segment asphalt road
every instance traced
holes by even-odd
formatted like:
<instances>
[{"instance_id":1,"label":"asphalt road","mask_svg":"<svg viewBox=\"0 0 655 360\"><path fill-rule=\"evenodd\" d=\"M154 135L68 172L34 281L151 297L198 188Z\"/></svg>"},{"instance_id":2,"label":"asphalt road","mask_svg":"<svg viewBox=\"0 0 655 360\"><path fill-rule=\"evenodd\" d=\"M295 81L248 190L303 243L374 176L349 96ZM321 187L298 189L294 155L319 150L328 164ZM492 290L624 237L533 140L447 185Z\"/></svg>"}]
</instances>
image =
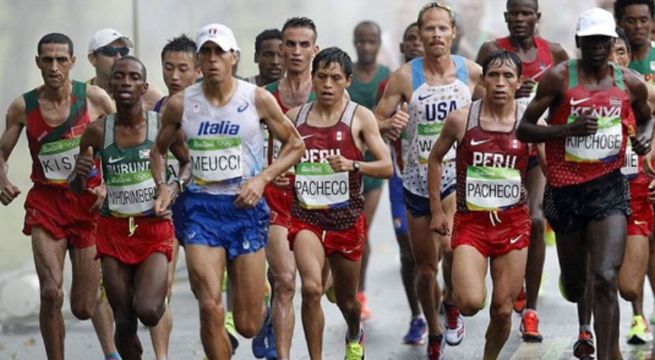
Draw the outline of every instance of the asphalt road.
<instances>
[{"instance_id":1,"label":"asphalt road","mask_svg":"<svg viewBox=\"0 0 655 360\"><path fill-rule=\"evenodd\" d=\"M371 237L373 249L368 281L368 297L373 316L366 324L366 358L374 360L395 359L425 359L425 346L415 347L402 344L401 339L407 329L410 316L400 279L398 253L388 213L388 202L383 201L374 222ZM519 316L513 315L513 331L501 355L500 359L572 359L571 347L577 335L577 319L574 305L564 301L557 290L558 266L554 248L548 248L543 288L539 299L540 329L544 337L543 344L523 344L518 334ZM192 360L204 358L198 332L198 310L183 271L175 283L172 305L174 324L170 349L170 359ZM18 323L5 322L0 337L0 359L45 359L45 353L36 321L32 318ZM90 321L79 321L70 318L67 322L66 359L99 359L103 358ZM446 347L446 359L481 359L489 310L485 310L474 317L465 319L466 337L458 347ZM323 307L325 312L324 359L343 359L345 324L336 306L324 300ZM624 334L628 331L630 319L629 303L621 301L621 311L622 351L626 359L651 359L652 347L648 345L638 347L625 344ZM299 293L294 301L297 317L291 359L308 359L300 317L300 298ZM250 340L241 339L234 360L254 359L250 349ZM140 336L145 348L144 359L154 359L147 330L141 327ZM646 294L646 314L650 316L653 302L651 294Z\"/></svg>"}]
</instances>

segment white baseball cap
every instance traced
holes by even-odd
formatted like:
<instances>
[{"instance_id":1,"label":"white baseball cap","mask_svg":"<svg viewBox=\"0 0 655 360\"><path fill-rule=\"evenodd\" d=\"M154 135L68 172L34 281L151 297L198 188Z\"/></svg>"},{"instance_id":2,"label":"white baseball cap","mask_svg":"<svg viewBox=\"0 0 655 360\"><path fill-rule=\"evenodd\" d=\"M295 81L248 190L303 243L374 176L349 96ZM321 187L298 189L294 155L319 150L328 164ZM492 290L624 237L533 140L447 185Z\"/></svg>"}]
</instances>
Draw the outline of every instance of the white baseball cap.
<instances>
[{"instance_id":1,"label":"white baseball cap","mask_svg":"<svg viewBox=\"0 0 655 360\"><path fill-rule=\"evenodd\" d=\"M577 24L576 32L576 36L580 37L593 36L599 36L618 37L616 30L616 25L613 14L601 8L596 7L585 11L580 14Z\"/></svg>"},{"instance_id":2,"label":"white baseball cap","mask_svg":"<svg viewBox=\"0 0 655 360\"><path fill-rule=\"evenodd\" d=\"M224 25L215 23L204 26L198 31L196 41L198 52L205 42L211 41L220 46L223 51L240 51L233 33L231 29Z\"/></svg>"},{"instance_id":3,"label":"white baseball cap","mask_svg":"<svg viewBox=\"0 0 655 360\"><path fill-rule=\"evenodd\" d=\"M134 47L134 44L130 38L113 29L107 28L98 31L94 34L90 40L89 45L88 51L91 53L103 47L108 45L117 40L121 39L126 42L127 47L132 48Z\"/></svg>"}]
</instances>

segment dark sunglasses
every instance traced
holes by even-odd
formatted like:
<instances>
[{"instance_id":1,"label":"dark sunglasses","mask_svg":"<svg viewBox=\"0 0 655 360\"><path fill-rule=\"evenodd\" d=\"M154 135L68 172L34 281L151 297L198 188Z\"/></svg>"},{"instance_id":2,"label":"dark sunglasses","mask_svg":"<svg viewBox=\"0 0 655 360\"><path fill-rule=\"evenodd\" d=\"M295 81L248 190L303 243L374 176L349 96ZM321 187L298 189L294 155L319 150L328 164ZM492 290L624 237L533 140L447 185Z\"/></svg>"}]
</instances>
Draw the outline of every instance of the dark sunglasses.
<instances>
[{"instance_id":1,"label":"dark sunglasses","mask_svg":"<svg viewBox=\"0 0 655 360\"><path fill-rule=\"evenodd\" d=\"M122 47L118 48L110 46L106 46L98 49L95 51L109 57L113 57L117 54L121 54L121 57L128 55L128 54L130 50L128 47Z\"/></svg>"}]
</instances>

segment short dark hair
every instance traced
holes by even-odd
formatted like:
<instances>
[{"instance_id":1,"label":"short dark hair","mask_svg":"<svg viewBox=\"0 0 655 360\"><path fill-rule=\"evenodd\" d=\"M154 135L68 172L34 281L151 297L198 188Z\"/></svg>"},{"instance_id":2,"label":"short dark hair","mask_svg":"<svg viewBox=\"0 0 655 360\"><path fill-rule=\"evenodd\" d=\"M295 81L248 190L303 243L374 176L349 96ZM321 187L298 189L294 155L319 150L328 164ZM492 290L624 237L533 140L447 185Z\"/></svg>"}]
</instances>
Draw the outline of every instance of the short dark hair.
<instances>
[{"instance_id":1,"label":"short dark hair","mask_svg":"<svg viewBox=\"0 0 655 360\"><path fill-rule=\"evenodd\" d=\"M164 57L167 52L190 52L195 56L197 49L196 43L185 34L183 34L170 40L167 43L164 47L161 53L161 58L163 62Z\"/></svg>"},{"instance_id":2,"label":"short dark hair","mask_svg":"<svg viewBox=\"0 0 655 360\"><path fill-rule=\"evenodd\" d=\"M531 0L532 2L535 6L535 10L539 11L539 4L538 0ZM506 8L509 7L510 3L511 3L515 1L520 1L518 0L507 0L506 4Z\"/></svg>"},{"instance_id":3,"label":"short dark hair","mask_svg":"<svg viewBox=\"0 0 655 360\"><path fill-rule=\"evenodd\" d=\"M615 20L620 21L624 14L624 11L627 6L634 5L646 5L649 7L651 18L655 17L655 5L653 0L616 0L614 7Z\"/></svg>"},{"instance_id":4,"label":"short dark hair","mask_svg":"<svg viewBox=\"0 0 655 360\"><path fill-rule=\"evenodd\" d=\"M378 23L377 23L373 21L368 20L360 22L356 25L353 31L353 36L354 38L355 34L360 27L369 26L373 26L376 30L378 34L378 38L381 38L382 32L382 30Z\"/></svg>"},{"instance_id":5,"label":"short dark hair","mask_svg":"<svg viewBox=\"0 0 655 360\"><path fill-rule=\"evenodd\" d=\"M113 74L115 69L117 65L118 64L125 61L134 61L141 65L142 70L143 80L147 80L147 71L145 66L143 62L138 58L134 56L130 55L125 55L127 56L122 57L115 61L115 62L112 66L111 73Z\"/></svg>"},{"instance_id":6,"label":"short dark hair","mask_svg":"<svg viewBox=\"0 0 655 360\"><path fill-rule=\"evenodd\" d=\"M353 67L352 60L348 54L344 51L337 47L330 47L320 51L314 58L312 62L312 68L311 72L312 78L320 67L325 68L329 66L330 64L335 63L341 66L341 68L347 77L350 77L352 75Z\"/></svg>"},{"instance_id":7,"label":"short dark hair","mask_svg":"<svg viewBox=\"0 0 655 360\"><path fill-rule=\"evenodd\" d=\"M618 36L615 40L615 41L619 40L623 41L626 47L627 52L630 54L632 53L631 47L628 36L627 35L623 29L619 27L616 27L616 31Z\"/></svg>"},{"instance_id":8,"label":"short dark hair","mask_svg":"<svg viewBox=\"0 0 655 360\"><path fill-rule=\"evenodd\" d=\"M73 42L68 36L62 33L49 33L42 37L39 41L37 45L37 54L40 55L41 53L41 46L44 44L64 44L68 45L68 51L70 56L73 56L74 52Z\"/></svg>"},{"instance_id":9,"label":"short dark hair","mask_svg":"<svg viewBox=\"0 0 655 360\"><path fill-rule=\"evenodd\" d=\"M281 31L275 28L273 29L267 29L263 31L256 36L255 43L255 54L258 54L261 50L264 41L275 39L282 40L282 35Z\"/></svg>"},{"instance_id":10,"label":"short dark hair","mask_svg":"<svg viewBox=\"0 0 655 360\"><path fill-rule=\"evenodd\" d=\"M314 21L306 17L293 17L286 20L282 28L281 32L284 33L287 29L292 28L297 28L301 27L308 28L313 31L316 39L317 35L317 31Z\"/></svg>"},{"instance_id":11,"label":"short dark hair","mask_svg":"<svg viewBox=\"0 0 655 360\"><path fill-rule=\"evenodd\" d=\"M500 64L507 63L511 63L515 65L517 70L517 77L520 77L522 73L522 63L520 59L516 53L502 49L504 50L498 50L493 52L484 59L482 67L483 72L481 73L485 76L491 64L495 62L499 62Z\"/></svg>"},{"instance_id":12,"label":"short dark hair","mask_svg":"<svg viewBox=\"0 0 655 360\"><path fill-rule=\"evenodd\" d=\"M407 26L404 31L403 34L402 40L405 41L408 35L409 31L412 27L418 27L418 26L417 22L413 22Z\"/></svg>"},{"instance_id":13,"label":"short dark hair","mask_svg":"<svg viewBox=\"0 0 655 360\"><path fill-rule=\"evenodd\" d=\"M456 27L455 15L454 11L449 5L439 2L435 2L433 1L423 6L419 11L416 23L419 28L423 27L422 26L422 18L425 13L426 12L431 9L440 9L445 11L448 13L451 20L451 26Z\"/></svg>"}]
</instances>

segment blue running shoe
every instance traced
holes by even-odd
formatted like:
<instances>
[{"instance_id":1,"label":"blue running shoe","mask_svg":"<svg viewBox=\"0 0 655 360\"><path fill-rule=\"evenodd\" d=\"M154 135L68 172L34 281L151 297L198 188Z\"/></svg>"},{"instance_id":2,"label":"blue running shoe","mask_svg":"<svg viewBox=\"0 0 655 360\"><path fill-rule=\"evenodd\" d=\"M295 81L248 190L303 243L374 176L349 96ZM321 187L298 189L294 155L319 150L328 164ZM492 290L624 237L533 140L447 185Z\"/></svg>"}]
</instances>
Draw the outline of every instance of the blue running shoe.
<instances>
[{"instance_id":1,"label":"blue running shoe","mask_svg":"<svg viewBox=\"0 0 655 360\"><path fill-rule=\"evenodd\" d=\"M410 321L409 329L407 333L403 338L404 344L417 345L422 345L427 335L427 326L424 320L420 318L415 318Z\"/></svg>"},{"instance_id":2,"label":"blue running shoe","mask_svg":"<svg viewBox=\"0 0 655 360\"><path fill-rule=\"evenodd\" d=\"M275 340L274 329L272 325L272 322L269 322L268 330L266 334L266 340L268 347L265 358L267 359L265 360L277 360L277 356Z\"/></svg>"},{"instance_id":3,"label":"blue running shoe","mask_svg":"<svg viewBox=\"0 0 655 360\"><path fill-rule=\"evenodd\" d=\"M258 359L264 358L267 354L268 349L266 344L268 329L272 328L270 308L268 308L266 318L258 334L253 338L251 343L253 355Z\"/></svg>"}]
</instances>

